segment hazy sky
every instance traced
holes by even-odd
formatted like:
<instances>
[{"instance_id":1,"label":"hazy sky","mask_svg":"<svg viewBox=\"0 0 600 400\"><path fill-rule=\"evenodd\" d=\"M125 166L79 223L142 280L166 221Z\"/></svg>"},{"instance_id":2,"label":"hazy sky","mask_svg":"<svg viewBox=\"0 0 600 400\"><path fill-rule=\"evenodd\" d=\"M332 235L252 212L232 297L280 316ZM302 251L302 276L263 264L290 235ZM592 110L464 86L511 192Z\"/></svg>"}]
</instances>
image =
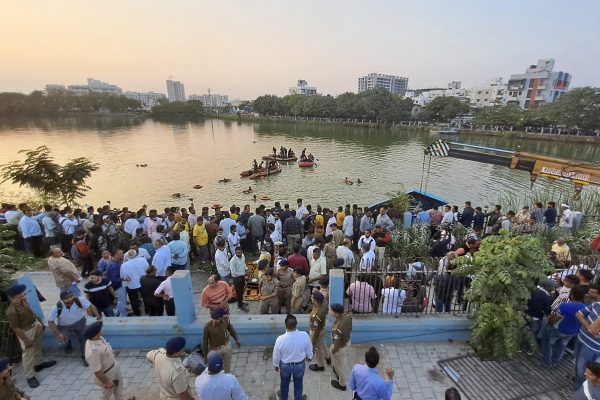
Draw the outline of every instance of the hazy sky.
<instances>
[{"instance_id":1,"label":"hazy sky","mask_svg":"<svg viewBox=\"0 0 600 400\"><path fill-rule=\"evenodd\" d=\"M304 79L323 93L337 94L357 90L357 78L371 71L409 77L409 88L444 86L450 81L459 80L466 86L484 82L495 76L509 77L510 73L521 73L539 58L556 58L556 68L573 74L572 86L600 85L600 1L508 0L429 0L425 1L271 0L204 1L196 0L106 0L102 1L74 0L0 0L0 91L30 91L43 88L46 83L75 84L91 77L119 85L125 90L166 92L165 80L170 76L185 83L186 95L205 93L206 89L235 98L250 99L262 94L284 94L299 79Z\"/></svg>"}]
</instances>

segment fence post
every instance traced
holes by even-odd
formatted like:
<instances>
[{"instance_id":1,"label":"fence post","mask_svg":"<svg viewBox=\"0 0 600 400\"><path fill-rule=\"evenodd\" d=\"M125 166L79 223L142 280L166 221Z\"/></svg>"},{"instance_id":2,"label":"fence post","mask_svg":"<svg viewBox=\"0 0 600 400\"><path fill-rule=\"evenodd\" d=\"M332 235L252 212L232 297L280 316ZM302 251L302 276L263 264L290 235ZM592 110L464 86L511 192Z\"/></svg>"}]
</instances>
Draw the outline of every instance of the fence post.
<instances>
[{"instance_id":1,"label":"fence post","mask_svg":"<svg viewBox=\"0 0 600 400\"><path fill-rule=\"evenodd\" d=\"M191 275L189 270L178 270L171 276L171 281L175 304L176 316L178 324L183 325L190 324L194 322L196 318L195 308L193 294Z\"/></svg>"},{"instance_id":2,"label":"fence post","mask_svg":"<svg viewBox=\"0 0 600 400\"><path fill-rule=\"evenodd\" d=\"M344 269L335 268L330 270L329 275L329 305L337 303L344 305Z\"/></svg>"},{"instance_id":3,"label":"fence post","mask_svg":"<svg viewBox=\"0 0 600 400\"><path fill-rule=\"evenodd\" d=\"M41 321L45 321L45 317L42 310L41 304L38 297L37 293L36 288L29 274L25 274L20 276L16 279L17 283L27 286L26 293L26 297L28 302L31 309Z\"/></svg>"}]
</instances>

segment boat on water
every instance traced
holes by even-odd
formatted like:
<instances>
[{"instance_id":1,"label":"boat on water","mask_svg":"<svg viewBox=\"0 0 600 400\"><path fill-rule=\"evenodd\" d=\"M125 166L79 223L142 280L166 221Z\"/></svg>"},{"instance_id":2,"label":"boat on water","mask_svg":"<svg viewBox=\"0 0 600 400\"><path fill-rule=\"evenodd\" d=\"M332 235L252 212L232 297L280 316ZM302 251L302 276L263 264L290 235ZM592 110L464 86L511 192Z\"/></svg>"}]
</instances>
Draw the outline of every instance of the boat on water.
<instances>
[{"instance_id":1,"label":"boat on water","mask_svg":"<svg viewBox=\"0 0 600 400\"><path fill-rule=\"evenodd\" d=\"M277 156L273 156L271 153L271 155L267 155L262 157L262 160L270 161L275 160L273 161L284 162L292 162L297 161L298 158L294 156L292 157L282 157L278 155Z\"/></svg>"},{"instance_id":2,"label":"boat on water","mask_svg":"<svg viewBox=\"0 0 600 400\"><path fill-rule=\"evenodd\" d=\"M314 166L315 164L315 162L313 161L306 160L298 162L298 166L301 168L310 168Z\"/></svg>"},{"instance_id":3,"label":"boat on water","mask_svg":"<svg viewBox=\"0 0 600 400\"><path fill-rule=\"evenodd\" d=\"M254 173L252 169L248 170L246 170L241 172L240 175L242 177L247 177L253 174Z\"/></svg>"},{"instance_id":4,"label":"boat on water","mask_svg":"<svg viewBox=\"0 0 600 400\"><path fill-rule=\"evenodd\" d=\"M411 203L410 212L414 212L418 207L422 207L424 210L428 210L432 208L437 209L442 206L448 204L448 201L433 194L418 190L419 189L414 189L406 192L407 195L411 196L412 200ZM392 206L391 200L384 200L368 206L368 208L374 212L378 212L379 208L385 206Z\"/></svg>"},{"instance_id":5,"label":"boat on water","mask_svg":"<svg viewBox=\"0 0 600 400\"><path fill-rule=\"evenodd\" d=\"M460 134L460 130L458 129L448 129L446 130L430 130L430 133L433 134L441 135L452 136Z\"/></svg>"},{"instance_id":6,"label":"boat on water","mask_svg":"<svg viewBox=\"0 0 600 400\"><path fill-rule=\"evenodd\" d=\"M251 175L247 177L250 179L258 179L270 176L281 172L282 171L282 167L278 164L275 168L267 169L260 170L259 172L251 174Z\"/></svg>"}]
</instances>

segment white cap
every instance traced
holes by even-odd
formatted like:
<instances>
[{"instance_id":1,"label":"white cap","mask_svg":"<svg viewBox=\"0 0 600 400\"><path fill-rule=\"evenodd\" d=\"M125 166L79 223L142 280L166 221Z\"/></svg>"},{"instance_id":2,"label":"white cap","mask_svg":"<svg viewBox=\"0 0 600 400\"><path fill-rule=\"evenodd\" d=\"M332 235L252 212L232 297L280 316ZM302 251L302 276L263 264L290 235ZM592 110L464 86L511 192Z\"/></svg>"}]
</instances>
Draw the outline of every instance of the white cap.
<instances>
[{"instance_id":1,"label":"white cap","mask_svg":"<svg viewBox=\"0 0 600 400\"><path fill-rule=\"evenodd\" d=\"M562 202L561 207L565 208L569 208L571 207L567 204L563 203Z\"/></svg>"}]
</instances>

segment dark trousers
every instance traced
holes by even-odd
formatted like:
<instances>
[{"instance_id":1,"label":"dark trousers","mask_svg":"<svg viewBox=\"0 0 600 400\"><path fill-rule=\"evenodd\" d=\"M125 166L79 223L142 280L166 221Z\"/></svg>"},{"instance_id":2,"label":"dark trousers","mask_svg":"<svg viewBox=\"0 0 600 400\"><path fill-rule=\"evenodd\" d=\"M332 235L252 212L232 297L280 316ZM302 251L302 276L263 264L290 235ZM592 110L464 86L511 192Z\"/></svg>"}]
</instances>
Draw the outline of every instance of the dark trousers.
<instances>
[{"instance_id":1,"label":"dark trousers","mask_svg":"<svg viewBox=\"0 0 600 400\"><path fill-rule=\"evenodd\" d=\"M91 254L85 257L80 257L80 259L82 263L82 276L87 276L91 273L94 268L93 261Z\"/></svg>"},{"instance_id":2,"label":"dark trousers","mask_svg":"<svg viewBox=\"0 0 600 400\"><path fill-rule=\"evenodd\" d=\"M170 298L172 299L166 300L164 301L166 312L168 316L175 316L175 305L174 298Z\"/></svg>"},{"instance_id":3,"label":"dark trousers","mask_svg":"<svg viewBox=\"0 0 600 400\"><path fill-rule=\"evenodd\" d=\"M61 248L64 254L71 258L71 250L73 235L68 235L66 234L62 236L61 241Z\"/></svg>"},{"instance_id":4,"label":"dark trousers","mask_svg":"<svg viewBox=\"0 0 600 400\"><path fill-rule=\"evenodd\" d=\"M84 317L76 323L69 325L56 325L61 333L68 337L69 340L67 346L73 345L74 340L78 342L82 358L85 358L85 344L86 340L83 336L83 332L86 326L86 318Z\"/></svg>"},{"instance_id":5,"label":"dark trousers","mask_svg":"<svg viewBox=\"0 0 600 400\"><path fill-rule=\"evenodd\" d=\"M41 236L34 236L24 239L24 245L27 252L32 255L36 257L40 257L41 255L41 250L42 238L44 238L40 235Z\"/></svg>"},{"instance_id":6,"label":"dark trousers","mask_svg":"<svg viewBox=\"0 0 600 400\"><path fill-rule=\"evenodd\" d=\"M141 316L141 312L140 307L141 303L140 298L140 290L139 288L135 289L126 288L127 293L133 312L135 316Z\"/></svg>"},{"instance_id":7,"label":"dark trousers","mask_svg":"<svg viewBox=\"0 0 600 400\"><path fill-rule=\"evenodd\" d=\"M239 308L242 308L243 306L244 287L245 283L245 276L241 276L233 277L233 284L236 294L237 304Z\"/></svg>"},{"instance_id":8,"label":"dark trousers","mask_svg":"<svg viewBox=\"0 0 600 400\"><path fill-rule=\"evenodd\" d=\"M162 300L154 297L155 298L144 299L144 306L146 315L153 316L162 316L164 313L164 304Z\"/></svg>"}]
</instances>

